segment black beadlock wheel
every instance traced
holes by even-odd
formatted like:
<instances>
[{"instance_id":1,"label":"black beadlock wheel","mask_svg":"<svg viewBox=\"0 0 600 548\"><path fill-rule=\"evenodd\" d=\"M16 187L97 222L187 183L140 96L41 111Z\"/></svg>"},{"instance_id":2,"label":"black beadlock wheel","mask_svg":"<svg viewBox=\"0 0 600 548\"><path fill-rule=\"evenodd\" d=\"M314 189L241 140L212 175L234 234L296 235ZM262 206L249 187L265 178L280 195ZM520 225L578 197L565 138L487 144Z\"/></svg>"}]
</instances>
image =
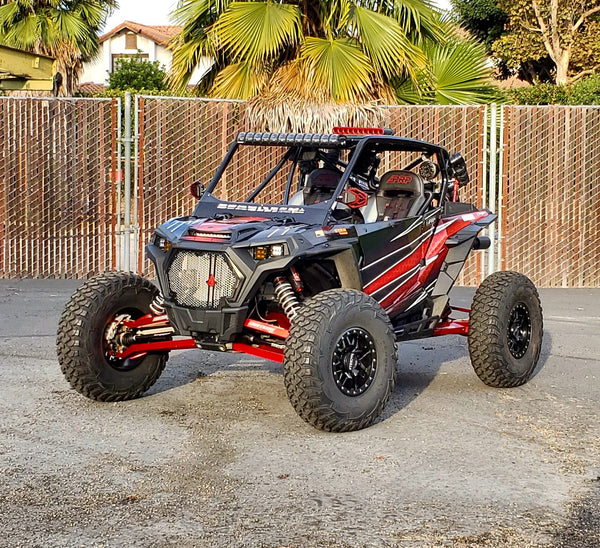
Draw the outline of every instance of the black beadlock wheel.
<instances>
[{"instance_id":1,"label":"black beadlock wheel","mask_svg":"<svg viewBox=\"0 0 600 548\"><path fill-rule=\"evenodd\" d=\"M120 360L114 356L117 342L124 337L122 320L126 318L136 319L150 312L150 304L159 291L151 282L133 273L121 272L107 272L85 282L73 295L66 306L60 320L57 335L57 353L62 372L73 388L87 397L101 401L120 401L139 397L154 384L164 369L168 357L168 353L149 353L137 358Z\"/></svg>"},{"instance_id":2,"label":"black beadlock wheel","mask_svg":"<svg viewBox=\"0 0 600 548\"><path fill-rule=\"evenodd\" d=\"M470 316L468 342L471 361L477 375L486 385L494 387L513 387L522 385L530 379L535 369L540 355L543 333L543 321L542 310L537 290L529 278L519 273L506 271L495 273L486 278L477 290L474 298Z\"/></svg>"},{"instance_id":3,"label":"black beadlock wheel","mask_svg":"<svg viewBox=\"0 0 600 548\"><path fill-rule=\"evenodd\" d=\"M317 428L333 432L353 431L367 427L380 415L394 389L397 354L395 339L388 316L374 299L358 290L332 289L319 294L306 302L299 310L292 323L284 354L284 381L290 402L300 417Z\"/></svg>"}]
</instances>

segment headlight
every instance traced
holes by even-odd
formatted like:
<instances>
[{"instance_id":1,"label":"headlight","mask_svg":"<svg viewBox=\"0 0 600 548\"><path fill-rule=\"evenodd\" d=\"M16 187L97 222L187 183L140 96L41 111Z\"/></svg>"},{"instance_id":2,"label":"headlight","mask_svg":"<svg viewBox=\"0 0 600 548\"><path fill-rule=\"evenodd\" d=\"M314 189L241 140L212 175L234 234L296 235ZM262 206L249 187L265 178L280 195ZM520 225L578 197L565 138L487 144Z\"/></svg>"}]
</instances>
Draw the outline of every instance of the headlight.
<instances>
[{"instance_id":1,"label":"headlight","mask_svg":"<svg viewBox=\"0 0 600 548\"><path fill-rule=\"evenodd\" d=\"M252 255L255 260L262 260L266 259L271 258L281 257L288 254L287 249L285 244L273 244L269 245L259 246L252 248Z\"/></svg>"},{"instance_id":2,"label":"headlight","mask_svg":"<svg viewBox=\"0 0 600 548\"><path fill-rule=\"evenodd\" d=\"M171 242L158 234L155 234L154 241L154 245L155 245L164 252L168 252L170 250L171 246Z\"/></svg>"}]
</instances>

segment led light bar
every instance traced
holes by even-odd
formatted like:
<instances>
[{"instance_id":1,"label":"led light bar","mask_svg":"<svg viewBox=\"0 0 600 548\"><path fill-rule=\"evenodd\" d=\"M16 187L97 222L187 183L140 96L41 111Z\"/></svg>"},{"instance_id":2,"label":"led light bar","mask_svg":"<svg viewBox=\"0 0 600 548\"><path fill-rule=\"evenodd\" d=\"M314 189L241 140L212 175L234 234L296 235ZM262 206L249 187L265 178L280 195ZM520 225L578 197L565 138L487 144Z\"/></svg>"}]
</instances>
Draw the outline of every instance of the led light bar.
<instances>
[{"instance_id":1,"label":"led light bar","mask_svg":"<svg viewBox=\"0 0 600 548\"><path fill-rule=\"evenodd\" d=\"M335 134L286 133L268 133L246 132L239 132L237 138L237 142L241 144L264 145L273 145L292 146L296 145L334 148L344 146L346 141L343 135Z\"/></svg>"},{"instance_id":2,"label":"led light bar","mask_svg":"<svg viewBox=\"0 0 600 548\"><path fill-rule=\"evenodd\" d=\"M387 128L379 128L357 127L337 126L333 128L333 134L346 135L394 135L394 130Z\"/></svg>"}]
</instances>

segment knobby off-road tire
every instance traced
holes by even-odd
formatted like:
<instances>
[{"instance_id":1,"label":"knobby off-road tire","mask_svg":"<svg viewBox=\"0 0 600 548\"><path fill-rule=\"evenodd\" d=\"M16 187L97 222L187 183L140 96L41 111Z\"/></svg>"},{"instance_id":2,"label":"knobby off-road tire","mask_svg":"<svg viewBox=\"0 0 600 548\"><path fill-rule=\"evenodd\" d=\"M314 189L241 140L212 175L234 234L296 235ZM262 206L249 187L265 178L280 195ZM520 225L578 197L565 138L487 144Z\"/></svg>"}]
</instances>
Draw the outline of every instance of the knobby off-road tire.
<instances>
[{"instance_id":1,"label":"knobby off-road tire","mask_svg":"<svg viewBox=\"0 0 600 548\"><path fill-rule=\"evenodd\" d=\"M164 368L168 357L167 353L149 354L134 360L112 360L108 358L106 336L109 326L119 315L126 314L136 319L150 312L149 305L159 292L153 284L136 274L123 272L108 272L88 280L74 293L65 308L59 323L57 335L57 348L58 358L63 374L75 390L92 399L102 401L121 401L138 397L150 388L157 380Z\"/></svg>"},{"instance_id":2,"label":"knobby off-road tire","mask_svg":"<svg viewBox=\"0 0 600 548\"><path fill-rule=\"evenodd\" d=\"M306 302L292 322L284 354L284 381L289 399L296 412L307 422L319 429L334 432L352 431L367 427L380 415L394 389L397 354L395 339L388 316L374 299L359 291L354 290L332 289L319 294Z\"/></svg>"},{"instance_id":3,"label":"knobby off-road tire","mask_svg":"<svg viewBox=\"0 0 600 548\"><path fill-rule=\"evenodd\" d=\"M542 310L537 290L532 282L524 275L514 272L505 271L495 273L486 278L476 291L470 315L468 343L472 365L479 378L488 386L504 388L520 386L530 380L539 358L543 334L543 323Z\"/></svg>"}]
</instances>

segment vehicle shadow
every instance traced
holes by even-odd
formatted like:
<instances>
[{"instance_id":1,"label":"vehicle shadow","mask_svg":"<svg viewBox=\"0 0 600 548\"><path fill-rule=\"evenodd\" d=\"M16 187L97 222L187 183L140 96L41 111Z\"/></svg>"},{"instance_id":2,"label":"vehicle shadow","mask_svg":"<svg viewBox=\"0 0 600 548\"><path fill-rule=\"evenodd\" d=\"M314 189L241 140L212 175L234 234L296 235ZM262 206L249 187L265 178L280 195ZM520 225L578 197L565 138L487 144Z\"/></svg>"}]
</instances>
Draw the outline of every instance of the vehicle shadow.
<instances>
[{"instance_id":1,"label":"vehicle shadow","mask_svg":"<svg viewBox=\"0 0 600 548\"><path fill-rule=\"evenodd\" d=\"M389 402L379 420L384 421L408 405L419 396L434 380L438 375L443 365L449 362L464 360L468 360L467 340L459 336L448 336L443 338L431 339L422 339L398 344L398 363L396 377L396 387Z\"/></svg>"},{"instance_id":2,"label":"vehicle shadow","mask_svg":"<svg viewBox=\"0 0 600 548\"><path fill-rule=\"evenodd\" d=\"M398 363L396 375L396 387L387 406L377 422L385 421L404 408L421 395L436 378L445 364L449 364L449 373L455 367L464 373L466 366L476 381L476 376L471 367L466 337L455 335L409 341L398 344ZM213 352L198 350L173 352L161 377L146 395L150 396L192 383L198 379L212 375L216 373L261 371L282 376L282 364L242 354ZM544 335L540 358L533 375L534 377L540 373L552 352L552 334L547 330ZM489 389L482 383L477 380L477 385L482 390Z\"/></svg>"},{"instance_id":3,"label":"vehicle shadow","mask_svg":"<svg viewBox=\"0 0 600 548\"><path fill-rule=\"evenodd\" d=\"M282 364L238 353L230 353L214 352L196 349L183 351L172 352L164 371L158 381L145 395L148 396L167 391L194 382L199 379L221 372L254 371L258 370L280 375L282 371Z\"/></svg>"}]
</instances>

